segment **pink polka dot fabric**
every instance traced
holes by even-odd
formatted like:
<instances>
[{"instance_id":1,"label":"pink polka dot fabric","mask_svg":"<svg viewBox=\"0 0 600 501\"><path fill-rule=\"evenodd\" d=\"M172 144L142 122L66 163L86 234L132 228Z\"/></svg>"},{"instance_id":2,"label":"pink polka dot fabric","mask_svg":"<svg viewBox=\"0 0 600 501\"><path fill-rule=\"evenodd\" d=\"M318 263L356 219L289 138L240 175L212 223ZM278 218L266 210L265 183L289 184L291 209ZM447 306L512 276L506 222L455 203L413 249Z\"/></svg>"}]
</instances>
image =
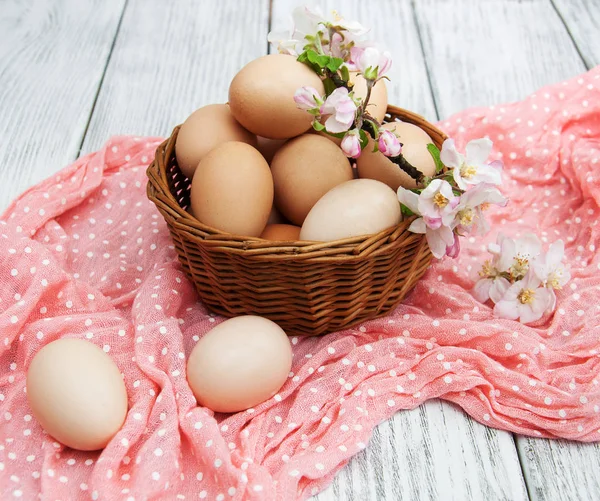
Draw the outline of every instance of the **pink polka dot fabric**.
<instances>
[{"instance_id":1,"label":"pink polka dot fabric","mask_svg":"<svg viewBox=\"0 0 600 501\"><path fill-rule=\"evenodd\" d=\"M494 232L484 240L465 239L460 259L436 262L406 301L390 316L320 338L292 338L294 361L288 381L275 397L249 411L222 416L197 406L185 379L185 361L195 343L223 318L212 316L201 304L178 264L164 221L145 195L145 171L160 138L115 137L100 151L82 159L18 197L3 215L0 227L0 423L0 497L51 500L124 499L292 500L306 498L323 488L351 456L365 447L374 426L398 410L413 408L433 397L455 402L476 420L494 427L534 436L590 441L600 440L600 270L598 217L600 213L600 68L573 80L543 89L520 103L464 111L441 124L462 148L468 140L486 135L494 141L496 155L506 162L504 191L512 199L508 207L489 210ZM85 453L65 448L46 435L32 417L26 399L25 374L32 357L43 345L62 337L82 337L105 349L123 372L129 397L129 411L124 426L103 452ZM484 257L484 244L495 239L497 230L512 236L534 230L547 243L563 238L573 279L558 295L557 312L532 326L494 318L489 305L479 304L472 296L473 277Z\"/></svg>"}]
</instances>

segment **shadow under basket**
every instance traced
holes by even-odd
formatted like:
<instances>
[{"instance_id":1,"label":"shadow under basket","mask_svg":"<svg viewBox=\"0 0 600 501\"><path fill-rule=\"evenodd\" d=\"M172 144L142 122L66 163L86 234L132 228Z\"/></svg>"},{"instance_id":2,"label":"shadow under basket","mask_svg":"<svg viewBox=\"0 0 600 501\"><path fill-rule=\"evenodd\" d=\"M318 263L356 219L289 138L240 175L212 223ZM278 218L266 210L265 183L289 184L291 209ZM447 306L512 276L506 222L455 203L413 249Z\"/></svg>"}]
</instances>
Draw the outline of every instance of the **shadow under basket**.
<instances>
[{"instance_id":1,"label":"shadow under basket","mask_svg":"<svg viewBox=\"0 0 600 501\"><path fill-rule=\"evenodd\" d=\"M288 335L319 335L347 328L367 320L385 315L399 304L422 276L430 263L431 255L424 235L408 232L412 218L376 234L323 243L305 242L276 242L228 234L202 224L186 212L189 202L190 180L183 175L176 162L175 145L179 127L176 127L170 137L157 148L155 158L146 171L148 176L147 194L165 219L184 271L193 282L202 301L210 310L227 317L253 314L271 319L283 328ZM428 133L439 148L446 136L420 116L389 105L386 121L399 120L417 125Z\"/></svg>"}]
</instances>

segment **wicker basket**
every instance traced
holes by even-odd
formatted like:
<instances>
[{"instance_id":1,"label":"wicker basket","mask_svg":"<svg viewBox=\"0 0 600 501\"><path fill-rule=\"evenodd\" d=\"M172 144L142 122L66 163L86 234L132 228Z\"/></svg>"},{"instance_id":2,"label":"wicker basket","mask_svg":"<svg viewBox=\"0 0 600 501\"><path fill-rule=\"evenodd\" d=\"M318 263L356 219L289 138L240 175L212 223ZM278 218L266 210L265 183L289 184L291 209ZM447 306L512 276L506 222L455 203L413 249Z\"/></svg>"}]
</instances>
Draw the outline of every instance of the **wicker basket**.
<instances>
[{"instance_id":1,"label":"wicker basket","mask_svg":"<svg viewBox=\"0 0 600 501\"><path fill-rule=\"evenodd\" d=\"M275 321L290 335L318 335L346 328L385 314L397 306L422 276L432 258L424 236L407 231L410 220L376 234L323 243L297 242L277 242L228 234L202 224L188 214L190 181L181 172L176 162L175 143L179 127L176 127L170 137L157 148L155 158L148 168L147 195L162 214L168 226L183 269L194 284L203 303L211 310L227 317L249 314L259 315ZM439 148L445 138L444 134L420 116L389 105L387 122L397 119L415 124L425 130Z\"/></svg>"}]
</instances>

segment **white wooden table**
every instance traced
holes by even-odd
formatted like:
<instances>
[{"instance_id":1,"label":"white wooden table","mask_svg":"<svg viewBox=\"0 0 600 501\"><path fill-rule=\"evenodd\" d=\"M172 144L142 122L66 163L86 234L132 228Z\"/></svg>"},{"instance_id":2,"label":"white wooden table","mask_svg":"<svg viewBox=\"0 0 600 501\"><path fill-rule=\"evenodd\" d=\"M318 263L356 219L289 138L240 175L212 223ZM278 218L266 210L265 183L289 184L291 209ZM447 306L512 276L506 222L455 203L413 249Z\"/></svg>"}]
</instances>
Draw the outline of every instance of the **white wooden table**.
<instances>
[{"instance_id":1,"label":"white wooden table","mask_svg":"<svg viewBox=\"0 0 600 501\"><path fill-rule=\"evenodd\" d=\"M207 103L226 101L229 80L244 63L267 52L266 33L272 28L281 28L296 2L289 0L85 0L0 0L0 209L6 207L12 197L84 154L98 148L112 135L122 133L165 136L193 110ZM486 105L522 98L540 86L574 76L600 63L600 0L341 0L321 2L327 10L334 8L372 28L372 37L388 46L395 58L389 102L415 111L434 121L469 106ZM434 400L414 410L400 413L377 428L368 447L342 470L330 488L316 497L320 500L558 500L600 500L600 446L529 438L487 428L468 418L459 408Z\"/></svg>"}]
</instances>

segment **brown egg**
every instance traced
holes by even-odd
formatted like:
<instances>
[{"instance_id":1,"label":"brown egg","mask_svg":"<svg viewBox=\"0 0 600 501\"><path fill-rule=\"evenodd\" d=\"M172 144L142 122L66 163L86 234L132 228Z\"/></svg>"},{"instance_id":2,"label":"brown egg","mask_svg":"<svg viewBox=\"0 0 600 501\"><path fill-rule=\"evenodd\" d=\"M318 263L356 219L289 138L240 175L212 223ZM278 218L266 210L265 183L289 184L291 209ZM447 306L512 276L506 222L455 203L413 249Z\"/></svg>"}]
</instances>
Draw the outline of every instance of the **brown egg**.
<instances>
[{"instance_id":1,"label":"brown egg","mask_svg":"<svg viewBox=\"0 0 600 501\"><path fill-rule=\"evenodd\" d=\"M217 412L237 412L257 405L274 396L287 379L292 364L292 352L290 343L284 331L274 322L258 316L241 316L226 320L214 328L201 338L190 354L187 365L187 376L189 384L199 404Z\"/></svg>"},{"instance_id":2,"label":"brown egg","mask_svg":"<svg viewBox=\"0 0 600 501\"><path fill-rule=\"evenodd\" d=\"M275 204L282 214L295 225L301 226L306 216L312 207L324 194L337 185L353 178L352 169L348 160L339 147L330 141L318 135L312 134L306 134L285 143L276 154L271 165L275 190Z\"/></svg>"},{"instance_id":3,"label":"brown egg","mask_svg":"<svg viewBox=\"0 0 600 501\"><path fill-rule=\"evenodd\" d=\"M380 122L382 122L386 114L388 102L387 88L384 80L379 80L372 89L367 110L372 116ZM353 89L355 96L364 99L366 98L367 88L366 81L363 76L353 72L350 75L350 82L354 83Z\"/></svg>"},{"instance_id":4,"label":"brown egg","mask_svg":"<svg viewBox=\"0 0 600 501\"><path fill-rule=\"evenodd\" d=\"M257 139L258 143L257 147L258 151L262 154L266 161L270 164L275 154L279 149L285 142L285 139L270 139L258 136Z\"/></svg>"},{"instance_id":5,"label":"brown egg","mask_svg":"<svg viewBox=\"0 0 600 501\"><path fill-rule=\"evenodd\" d=\"M196 218L203 223L214 228L237 235L258 237L266 226L273 203L273 181L268 164L256 149L243 142L227 142L217 147L207 154L199 164L192 181L190 197L191 211Z\"/></svg>"},{"instance_id":6,"label":"brown egg","mask_svg":"<svg viewBox=\"0 0 600 501\"><path fill-rule=\"evenodd\" d=\"M67 338L51 342L42 348L32 359L27 374L27 397L33 414L40 424L53 438L67 446L79 450L90 451L104 448L121 427L125 419L127 411L127 394L121 373L113 361L102 349L85 340Z\"/></svg>"},{"instance_id":7,"label":"brown egg","mask_svg":"<svg viewBox=\"0 0 600 501\"><path fill-rule=\"evenodd\" d=\"M301 230L300 240L315 241L331 241L351 237L374 234L391 227L399 224L401 217L401 211L396 193L383 183L369 179L355 179L337 186L328 192L316 203L307 216Z\"/></svg>"},{"instance_id":8,"label":"brown egg","mask_svg":"<svg viewBox=\"0 0 600 501\"><path fill-rule=\"evenodd\" d=\"M280 54L272 54L253 60L242 68L234 78L229 89L229 102L233 116L247 129L260 136L272 139L284 139L294 137L307 131L311 126L312 116L304 110L298 109L293 97L297 89L303 86L313 87L323 95L324 89L321 80L309 67L299 62L292 56Z\"/></svg>"},{"instance_id":9,"label":"brown egg","mask_svg":"<svg viewBox=\"0 0 600 501\"><path fill-rule=\"evenodd\" d=\"M409 189L416 188L416 182L398 166L392 162L380 152L373 152L373 141L371 138L369 143L357 160L358 177L378 180L390 186L393 190L397 190L399 186ZM427 176L435 175L435 163L427 148L427 144L434 143L427 133L417 126L404 122L394 122L382 125L384 129L396 131L403 146L402 153L408 162Z\"/></svg>"},{"instance_id":10,"label":"brown egg","mask_svg":"<svg viewBox=\"0 0 600 501\"><path fill-rule=\"evenodd\" d=\"M256 136L242 127L233 117L227 104L212 104L201 108L192 113L182 125L178 133L175 150L178 165L184 175L191 179L198 164L206 154L216 146L228 141L241 141L256 147L257 143Z\"/></svg>"},{"instance_id":11,"label":"brown egg","mask_svg":"<svg viewBox=\"0 0 600 501\"><path fill-rule=\"evenodd\" d=\"M268 224L265 228L263 232L260 237L267 240L278 241L295 241L299 240L299 237L301 228L297 226L285 224Z\"/></svg>"}]
</instances>

